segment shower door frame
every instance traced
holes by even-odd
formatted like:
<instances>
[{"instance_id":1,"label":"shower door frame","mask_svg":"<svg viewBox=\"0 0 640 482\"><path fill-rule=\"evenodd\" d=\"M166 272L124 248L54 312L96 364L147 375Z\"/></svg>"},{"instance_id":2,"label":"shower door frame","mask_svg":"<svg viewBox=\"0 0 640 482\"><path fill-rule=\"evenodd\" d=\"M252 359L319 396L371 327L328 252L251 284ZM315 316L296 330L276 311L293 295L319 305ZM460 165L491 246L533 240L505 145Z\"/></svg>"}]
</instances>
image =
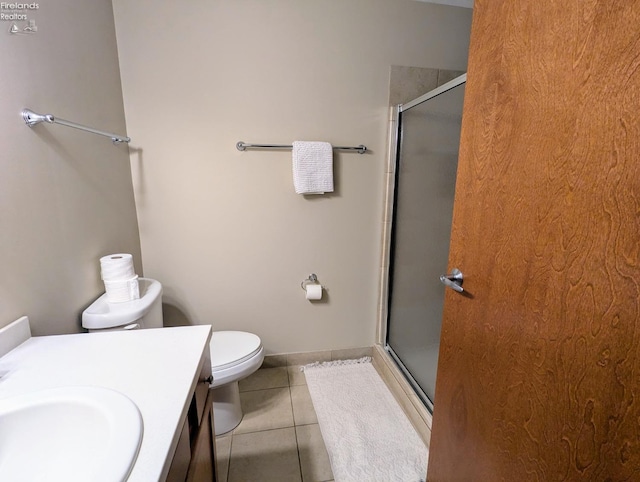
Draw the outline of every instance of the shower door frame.
<instances>
[{"instance_id":1,"label":"shower door frame","mask_svg":"<svg viewBox=\"0 0 640 482\"><path fill-rule=\"evenodd\" d=\"M395 168L393 172L393 200L391 210L391 236L387 251L389 262L387 274L387 281L388 289L386 295L386 300L382 342L384 350L395 363L405 378L429 412L433 414L434 407L433 403L389 344L389 325L391 312L389 308L391 303L394 256L394 250L395 244L394 239L398 192L399 162L401 153L402 131L402 113L407 110L423 103L461 85L466 83L467 77L466 73L404 104L398 104L395 109L396 126L391 138L393 148L390 153L393 158Z\"/></svg>"}]
</instances>

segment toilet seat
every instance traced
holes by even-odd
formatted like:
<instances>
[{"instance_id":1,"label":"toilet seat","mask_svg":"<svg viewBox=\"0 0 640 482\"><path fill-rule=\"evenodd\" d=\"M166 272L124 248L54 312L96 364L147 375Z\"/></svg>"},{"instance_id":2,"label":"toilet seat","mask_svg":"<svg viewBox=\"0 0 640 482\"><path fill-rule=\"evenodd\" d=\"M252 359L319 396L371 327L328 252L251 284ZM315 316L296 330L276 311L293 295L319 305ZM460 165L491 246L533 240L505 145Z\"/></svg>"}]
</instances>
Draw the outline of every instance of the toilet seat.
<instances>
[{"instance_id":1,"label":"toilet seat","mask_svg":"<svg viewBox=\"0 0 640 482\"><path fill-rule=\"evenodd\" d=\"M264 356L264 350L260 339L256 334L238 331L214 331L211 338L210 347L213 381L210 387L214 388L233 381L237 381L253 373L262 363Z\"/></svg>"}]
</instances>

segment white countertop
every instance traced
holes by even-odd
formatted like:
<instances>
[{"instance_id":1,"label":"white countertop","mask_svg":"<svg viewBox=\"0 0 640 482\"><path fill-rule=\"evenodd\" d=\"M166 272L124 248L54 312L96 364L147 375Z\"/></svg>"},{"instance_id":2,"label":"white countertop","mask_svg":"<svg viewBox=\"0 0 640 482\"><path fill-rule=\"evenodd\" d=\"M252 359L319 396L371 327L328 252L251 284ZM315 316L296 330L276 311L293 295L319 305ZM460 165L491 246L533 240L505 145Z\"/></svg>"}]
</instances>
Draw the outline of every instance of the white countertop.
<instances>
[{"instance_id":1,"label":"white countertop","mask_svg":"<svg viewBox=\"0 0 640 482\"><path fill-rule=\"evenodd\" d=\"M126 395L138 406L143 418L144 432L139 453L128 482L147 482L165 479L191 400L190 396L196 385L203 353L208 347L211 331L210 325L196 326L84 334L32 337L0 359L0 399L37 390L65 386L98 386L116 390Z\"/></svg>"}]
</instances>

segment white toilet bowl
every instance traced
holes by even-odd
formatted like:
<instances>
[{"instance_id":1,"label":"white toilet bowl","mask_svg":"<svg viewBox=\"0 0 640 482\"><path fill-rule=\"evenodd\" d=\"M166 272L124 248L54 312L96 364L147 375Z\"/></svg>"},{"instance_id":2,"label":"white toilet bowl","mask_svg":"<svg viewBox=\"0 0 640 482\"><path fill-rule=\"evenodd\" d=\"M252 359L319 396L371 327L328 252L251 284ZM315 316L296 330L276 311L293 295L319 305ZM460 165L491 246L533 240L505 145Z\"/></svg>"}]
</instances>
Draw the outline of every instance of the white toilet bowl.
<instances>
[{"instance_id":1,"label":"white toilet bowl","mask_svg":"<svg viewBox=\"0 0 640 482\"><path fill-rule=\"evenodd\" d=\"M260 338L252 333L236 331L212 332L210 347L213 380L212 384L215 433L219 435L234 429L242 420L242 413L239 394L238 381L250 375L261 366L264 356L264 352ZM92 332L149 328L161 328L163 324L162 305L162 285L156 280L145 278L139 278L140 299L119 303L108 303L105 293L92 303L82 314L82 326Z\"/></svg>"},{"instance_id":2,"label":"white toilet bowl","mask_svg":"<svg viewBox=\"0 0 640 482\"><path fill-rule=\"evenodd\" d=\"M213 331L210 346L213 381L210 386L213 390L213 404L215 427L215 434L220 435L233 430L240 422L243 416L240 401L238 382L256 371L261 365L264 358L264 351L260 338L255 334L237 331Z\"/></svg>"}]
</instances>

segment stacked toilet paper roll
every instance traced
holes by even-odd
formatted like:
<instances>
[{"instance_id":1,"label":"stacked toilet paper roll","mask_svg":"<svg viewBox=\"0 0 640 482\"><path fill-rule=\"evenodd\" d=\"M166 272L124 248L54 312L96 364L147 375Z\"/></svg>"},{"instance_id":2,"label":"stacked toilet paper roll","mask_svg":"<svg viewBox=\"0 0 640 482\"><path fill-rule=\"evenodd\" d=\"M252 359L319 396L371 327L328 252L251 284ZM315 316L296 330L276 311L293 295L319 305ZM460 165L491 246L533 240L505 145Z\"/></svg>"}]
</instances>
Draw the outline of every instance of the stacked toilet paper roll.
<instances>
[{"instance_id":1,"label":"stacked toilet paper roll","mask_svg":"<svg viewBox=\"0 0 640 482\"><path fill-rule=\"evenodd\" d=\"M101 276L104 283L108 302L113 303L126 302L139 299L139 292L138 277L135 272L133 264L133 255L125 253L118 253L105 256L100 258L101 270Z\"/></svg>"}]
</instances>

